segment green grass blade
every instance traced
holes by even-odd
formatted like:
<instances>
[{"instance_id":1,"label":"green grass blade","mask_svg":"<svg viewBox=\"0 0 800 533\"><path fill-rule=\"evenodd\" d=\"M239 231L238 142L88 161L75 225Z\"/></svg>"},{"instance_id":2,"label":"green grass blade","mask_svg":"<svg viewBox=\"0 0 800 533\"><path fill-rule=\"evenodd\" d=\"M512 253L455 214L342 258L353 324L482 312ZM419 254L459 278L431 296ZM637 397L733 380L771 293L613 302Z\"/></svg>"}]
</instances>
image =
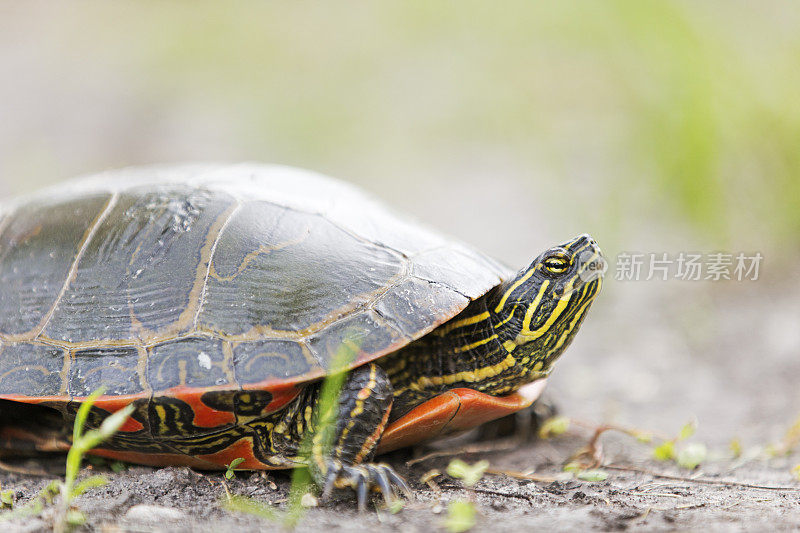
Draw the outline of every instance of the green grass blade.
<instances>
[{"instance_id":1,"label":"green grass blade","mask_svg":"<svg viewBox=\"0 0 800 533\"><path fill-rule=\"evenodd\" d=\"M73 428L73 443L78 441L81 436L89 414L94 403L106 390L104 386L101 386L82 402L77 412Z\"/></svg>"}]
</instances>

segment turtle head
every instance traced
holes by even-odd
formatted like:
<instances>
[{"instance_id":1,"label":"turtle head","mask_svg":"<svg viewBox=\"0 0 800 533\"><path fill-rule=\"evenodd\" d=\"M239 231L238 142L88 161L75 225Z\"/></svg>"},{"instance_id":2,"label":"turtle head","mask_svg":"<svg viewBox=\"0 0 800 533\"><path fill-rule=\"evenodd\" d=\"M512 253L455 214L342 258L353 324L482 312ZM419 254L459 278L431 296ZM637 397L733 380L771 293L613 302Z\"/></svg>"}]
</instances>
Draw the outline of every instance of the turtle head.
<instances>
[{"instance_id":1,"label":"turtle head","mask_svg":"<svg viewBox=\"0 0 800 533\"><path fill-rule=\"evenodd\" d=\"M527 369L527 378L531 381L547 375L552 364L572 340L593 300L600 290L603 276L607 266L599 247L589 235L584 234L545 251L526 268L497 288L488 303L495 332L505 348L519 364Z\"/></svg>"}]
</instances>

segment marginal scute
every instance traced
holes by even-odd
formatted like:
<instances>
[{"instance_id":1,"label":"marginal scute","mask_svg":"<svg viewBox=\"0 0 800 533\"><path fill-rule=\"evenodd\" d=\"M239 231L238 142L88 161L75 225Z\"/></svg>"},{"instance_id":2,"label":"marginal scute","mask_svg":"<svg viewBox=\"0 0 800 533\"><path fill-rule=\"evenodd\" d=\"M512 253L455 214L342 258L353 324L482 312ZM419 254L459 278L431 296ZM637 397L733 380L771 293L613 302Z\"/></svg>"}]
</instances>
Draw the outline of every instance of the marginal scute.
<instances>
[{"instance_id":1,"label":"marginal scute","mask_svg":"<svg viewBox=\"0 0 800 533\"><path fill-rule=\"evenodd\" d=\"M63 367L66 354L65 350L39 344L12 344L3 346L0 350L0 396L15 394L34 397L47 396L55 396L61 394L62 380L61 372Z\"/></svg>"},{"instance_id":2,"label":"marginal scute","mask_svg":"<svg viewBox=\"0 0 800 533\"><path fill-rule=\"evenodd\" d=\"M236 381L243 385L273 380L279 382L288 380L294 376L316 373L321 376L324 371L307 347L296 341L278 340L264 340L260 341L244 342L235 347L233 352L234 370Z\"/></svg>"},{"instance_id":3,"label":"marginal scute","mask_svg":"<svg viewBox=\"0 0 800 533\"><path fill-rule=\"evenodd\" d=\"M237 387L229 378L233 373L231 362L226 360L222 341L203 337L190 337L177 340L164 342L153 347L150 351L147 363L147 381L153 390L161 390L180 385L200 388L227 385Z\"/></svg>"},{"instance_id":4,"label":"marginal scute","mask_svg":"<svg viewBox=\"0 0 800 533\"><path fill-rule=\"evenodd\" d=\"M117 347L112 348L78 350L73 353L69 372L68 393L74 397L86 397L102 386L106 388L104 395L132 395L144 392L138 371L139 353L136 348Z\"/></svg>"}]
</instances>

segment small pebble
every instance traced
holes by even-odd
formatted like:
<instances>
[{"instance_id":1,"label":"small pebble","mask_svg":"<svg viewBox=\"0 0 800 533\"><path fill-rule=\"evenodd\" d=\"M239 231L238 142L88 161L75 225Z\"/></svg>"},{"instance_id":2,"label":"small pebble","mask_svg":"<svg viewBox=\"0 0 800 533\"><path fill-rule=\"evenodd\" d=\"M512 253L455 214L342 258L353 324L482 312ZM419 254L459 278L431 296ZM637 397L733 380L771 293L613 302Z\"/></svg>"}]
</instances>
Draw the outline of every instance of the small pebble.
<instances>
[{"instance_id":1,"label":"small pebble","mask_svg":"<svg viewBox=\"0 0 800 533\"><path fill-rule=\"evenodd\" d=\"M300 502L302 506L306 508L317 507L318 505L318 500L314 495L310 493L305 493L301 498Z\"/></svg>"},{"instance_id":2,"label":"small pebble","mask_svg":"<svg viewBox=\"0 0 800 533\"><path fill-rule=\"evenodd\" d=\"M125 518L133 522L146 523L153 523L165 521L175 521L185 519L186 517L185 513L177 509L160 506L143 504L132 506L125 514Z\"/></svg>"}]
</instances>

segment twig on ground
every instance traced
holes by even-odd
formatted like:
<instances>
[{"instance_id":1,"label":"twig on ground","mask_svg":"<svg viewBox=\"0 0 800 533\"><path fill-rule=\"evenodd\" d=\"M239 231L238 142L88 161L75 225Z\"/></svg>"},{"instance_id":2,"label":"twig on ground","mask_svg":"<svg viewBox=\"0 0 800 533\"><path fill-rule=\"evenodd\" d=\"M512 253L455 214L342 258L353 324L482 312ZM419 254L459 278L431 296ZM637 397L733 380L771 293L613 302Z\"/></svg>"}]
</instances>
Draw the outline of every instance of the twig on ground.
<instances>
[{"instance_id":1,"label":"twig on ground","mask_svg":"<svg viewBox=\"0 0 800 533\"><path fill-rule=\"evenodd\" d=\"M420 457L407 461L406 466L411 466L431 459L456 455L467 454L495 452L512 450L517 448L519 444L518 440L513 439L513 441L505 440L488 444L476 445L470 445L454 449L439 450L425 454Z\"/></svg>"},{"instance_id":2,"label":"twig on ground","mask_svg":"<svg viewBox=\"0 0 800 533\"><path fill-rule=\"evenodd\" d=\"M571 418L570 421L574 425L588 429L596 432L599 431L600 433L611 430L616 431L638 438L645 435L662 440L668 440L672 437L661 433L647 430L643 430L631 427L610 423L599 424L577 419Z\"/></svg>"},{"instance_id":3,"label":"twig on ground","mask_svg":"<svg viewBox=\"0 0 800 533\"><path fill-rule=\"evenodd\" d=\"M443 488L450 489L459 489L474 493L492 495L501 497L525 500L529 502L533 502L535 501L533 497L524 494L510 493L488 489L480 488L468 487L461 485L451 484L447 484L442 486Z\"/></svg>"},{"instance_id":4,"label":"twig on ground","mask_svg":"<svg viewBox=\"0 0 800 533\"><path fill-rule=\"evenodd\" d=\"M604 461L602 446L599 440L603 434L610 431L620 432L640 440L650 441L654 438L658 438L666 441L669 437L653 432L642 430L611 423L597 424L579 420L572 419L569 421L575 425L592 431L592 435L587 445L573 455L572 459L579 462L581 466L587 469L591 469L600 467Z\"/></svg>"},{"instance_id":5,"label":"twig on ground","mask_svg":"<svg viewBox=\"0 0 800 533\"><path fill-rule=\"evenodd\" d=\"M796 492L800 491L800 486L789 487L787 486L769 486L733 481L670 475L636 467L617 465L606 465L602 468L639 473L659 478L692 483L726 486L732 486L762 490L785 491L789 491Z\"/></svg>"},{"instance_id":6,"label":"twig on ground","mask_svg":"<svg viewBox=\"0 0 800 533\"><path fill-rule=\"evenodd\" d=\"M688 510L700 508L704 507L708 504L704 503L701 503L697 504L690 504L673 507L672 510Z\"/></svg>"},{"instance_id":7,"label":"twig on ground","mask_svg":"<svg viewBox=\"0 0 800 533\"><path fill-rule=\"evenodd\" d=\"M527 474L523 472L491 468L487 468L486 473L498 475L505 475L517 479L530 480L530 481L550 483L559 480L555 477L549 476L540 476L532 474Z\"/></svg>"}]
</instances>

